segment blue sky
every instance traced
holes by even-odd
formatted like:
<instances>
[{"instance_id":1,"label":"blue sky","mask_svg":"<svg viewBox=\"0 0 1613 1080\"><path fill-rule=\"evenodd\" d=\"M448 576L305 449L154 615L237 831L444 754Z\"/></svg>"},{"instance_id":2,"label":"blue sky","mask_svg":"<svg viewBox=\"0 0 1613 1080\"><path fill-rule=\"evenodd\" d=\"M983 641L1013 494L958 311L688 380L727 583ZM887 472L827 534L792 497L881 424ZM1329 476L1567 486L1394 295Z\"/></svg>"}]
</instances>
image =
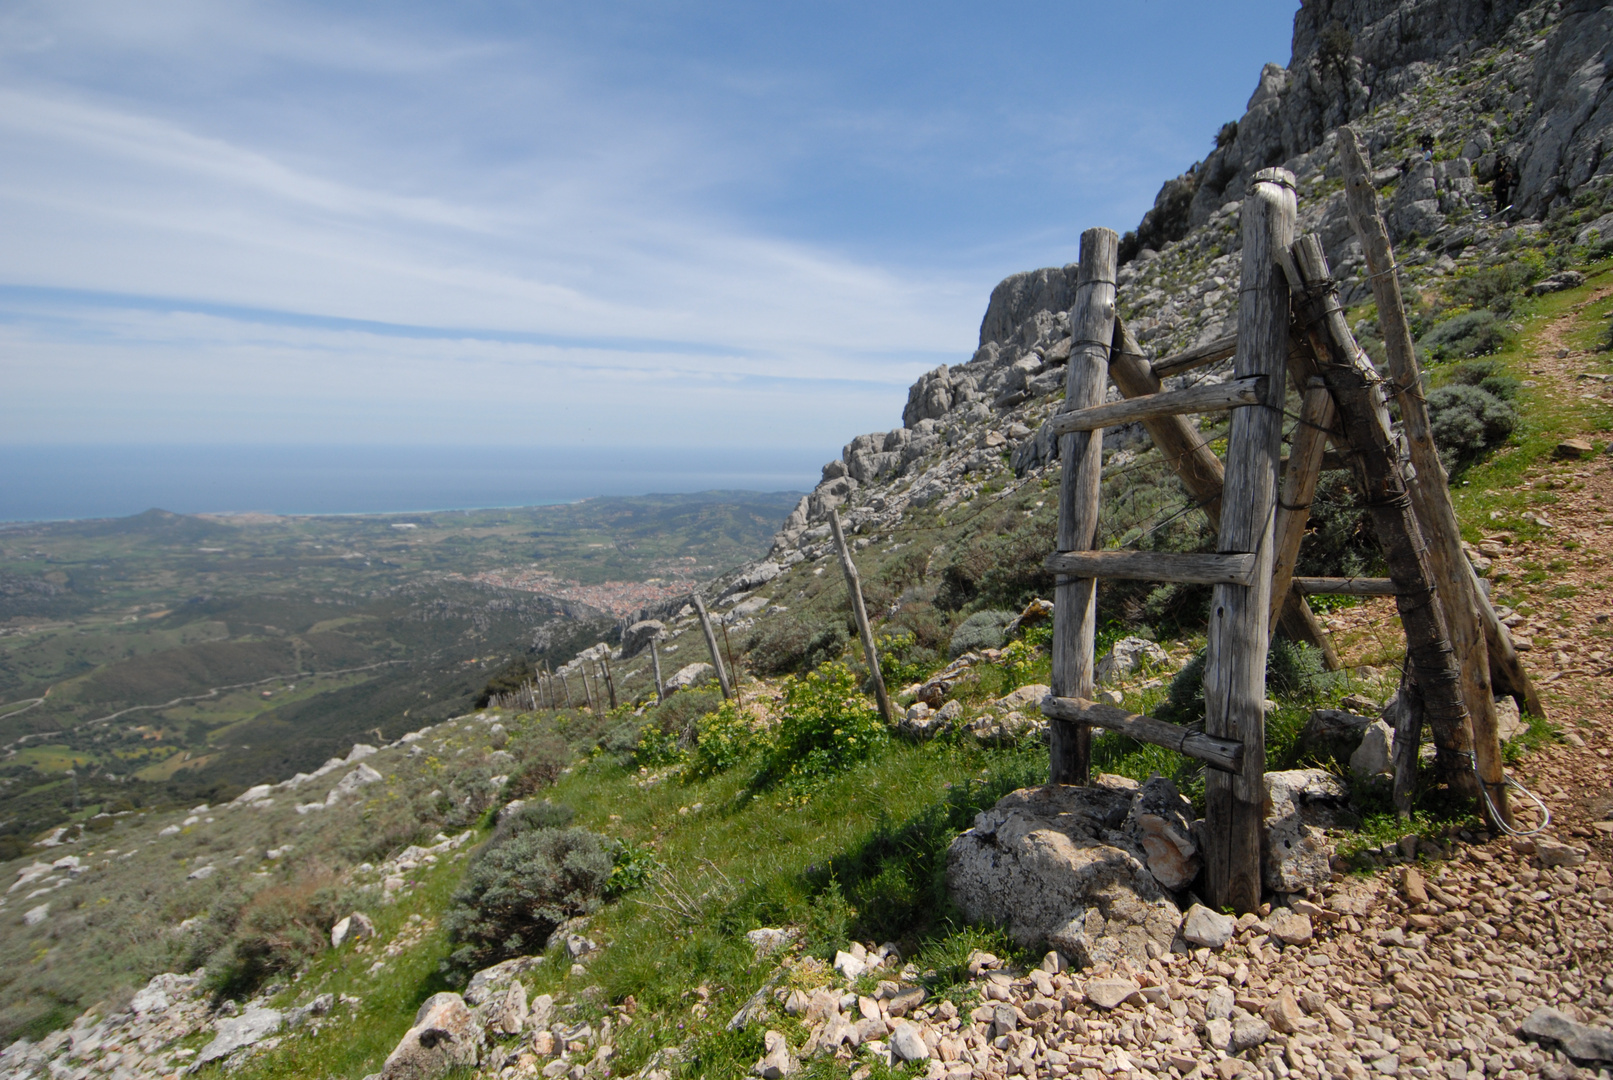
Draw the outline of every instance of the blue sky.
<instances>
[{"instance_id":1,"label":"blue sky","mask_svg":"<svg viewBox=\"0 0 1613 1080\"><path fill-rule=\"evenodd\" d=\"M1137 0L1120 4L451 3L12 2L0 5L0 445L21 446L136 444L560 445L609 439L614 445L751 448L817 465L857 433L898 425L907 383L928 367L969 358L990 288L1008 272L1073 261L1082 228L1132 228L1164 180L1204 155L1219 124L1240 115L1264 61L1287 63L1294 1L1211 4Z\"/></svg>"}]
</instances>

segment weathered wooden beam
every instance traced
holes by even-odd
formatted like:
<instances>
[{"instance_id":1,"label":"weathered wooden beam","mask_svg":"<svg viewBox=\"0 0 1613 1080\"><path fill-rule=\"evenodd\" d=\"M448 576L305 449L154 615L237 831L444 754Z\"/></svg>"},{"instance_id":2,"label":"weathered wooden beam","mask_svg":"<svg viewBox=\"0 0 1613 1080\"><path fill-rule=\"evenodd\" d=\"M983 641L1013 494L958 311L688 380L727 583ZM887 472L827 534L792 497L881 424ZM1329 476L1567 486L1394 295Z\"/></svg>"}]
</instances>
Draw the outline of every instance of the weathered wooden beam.
<instances>
[{"instance_id":1,"label":"weathered wooden beam","mask_svg":"<svg viewBox=\"0 0 1613 1080\"><path fill-rule=\"evenodd\" d=\"M723 658L718 646L706 606L699 592L694 592L693 600L724 699L729 699L733 696Z\"/></svg>"},{"instance_id":2,"label":"weathered wooden beam","mask_svg":"<svg viewBox=\"0 0 1613 1080\"><path fill-rule=\"evenodd\" d=\"M1429 564L1437 579L1451 641L1462 675L1463 693L1473 731L1476 769L1502 824L1514 825L1508 802L1490 671L1488 638L1510 637L1497 619L1487 628L1485 604L1475 572L1461 546L1460 526L1449 493L1448 481L1435 445L1418 364L1387 232L1367 163L1353 131L1346 126L1338 131L1339 157L1345 169L1347 210L1365 255L1390 372L1415 473L1408 485L1413 505L1429 548ZM1523 688L1526 703L1533 688L1520 663L1513 684Z\"/></svg>"},{"instance_id":3,"label":"weathered wooden beam","mask_svg":"<svg viewBox=\"0 0 1613 1080\"><path fill-rule=\"evenodd\" d=\"M663 704L665 700L665 692L658 646L658 636L652 636L650 643L657 705Z\"/></svg>"},{"instance_id":4,"label":"weathered wooden beam","mask_svg":"<svg viewBox=\"0 0 1613 1080\"><path fill-rule=\"evenodd\" d=\"M837 510L832 508L829 515L830 523L853 608L854 616L869 669L877 703L882 717L887 724L894 723L896 719L879 664L876 647L860 584L860 577L854 562Z\"/></svg>"},{"instance_id":5,"label":"weathered wooden beam","mask_svg":"<svg viewBox=\"0 0 1613 1080\"><path fill-rule=\"evenodd\" d=\"M1231 334L1153 362L1151 366L1154 376L1159 380L1233 357L1236 351L1237 335Z\"/></svg>"},{"instance_id":6,"label":"weathered wooden beam","mask_svg":"<svg viewBox=\"0 0 1613 1080\"><path fill-rule=\"evenodd\" d=\"M1253 580L1249 585L1218 584L1212 594L1204 686L1207 734L1244 743L1243 769L1235 776L1214 772L1206 777L1207 820L1205 862L1208 903L1240 912L1255 911L1262 898L1262 825L1266 795L1264 784L1265 684L1275 509L1289 340L1289 284L1280 266L1293 239L1297 210L1293 174L1280 168L1256 172L1242 208L1243 249L1234 378L1266 377L1265 393L1261 405L1232 412L1219 549L1222 553L1255 553Z\"/></svg>"},{"instance_id":7,"label":"weathered wooden beam","mask_svg":"<svg viewBox=\"0 0 1613 1080\"><path fill-rule=\"evenodd\" d=\"M1319 481L1327 434L1334 420L1334 406L1323 380L1317 379L1306 390L1302 401L1301 415L1294 434L1276 517L1269 625L1275 629L1290 592L1290 583L1307 526L1309 509Z\"/></svg>"},{"instance_id":8,"label":"weathered wooden beam","mask_svg":"<svg viewBox=\"0 0 1613 1080\"><path fill-rule=\"evenodd\" d=\"M1047 718L1102 727L1142 742L1165 747L1225 772L1238 773L1243 769L1245 746L1241 741L1217 738L1195 730L1129 712L1123 709L1078 698L1062 698L1049 695L1041 703L1042 712Z\"/></svg>"},{"instance_id":9,"label":"weathered wooden beam","mask_svg":"<svg viewBox=\"0 0 1613 1080\"><path fill-rule=\"evenodd\" d=\"M1303 331L1310 341L1338 411L1342 426L1362 468L1364 498L1396 589L1396 600L1406 638L1408 664L1422 694L1424 713L1435 736L1437 771L1451 789L1477 797L1479 792L1469 759L1472 741L1459 661L1452 647L1425 538L1412 505L1384 397L1382 381L1349 330L1319 239L1312 234L1292 246L1292 266L1305 297L1298 306ZM1401 802L1396 809L1409 814L1409 802Z\"/></svg>"},{"instance_id":10,"label":"weathered wooden beam","mask_svg":"<svg viewBox=\"0 0 1613 1080\"><path fill-rule=\"evenodd\" d=\"M1197 385L1186 389L1121 400L1061 414L1053 418L1052 429L1055 435L1091 430L1170 415L1189 415L1253 404L1259 400L1260 390L1256 380L1234 380L1229 382Z\"/></svg>"},{"instance_id":11,"label":"weathered wooden beam","mask_svg":"<svg viewBox=\"0 0 1613 1080\"><path fill-rule=\"evenodd\" d=\"M1296 576L1292 579L1294 586L1307 595L1397 596L1398 587L1392 578Z\"/></svg>"},{"instance_id":12,"label":"weathered wooden beam","mask_svg":"<svg viewBox=\"0 0 1613 1080\"><path fill-rule=\"evenodd\" d=\"M1246 586L1252 584L1256 565L1256 555L1235 553L1174 553L1126 550L1099 550L1093 551L1060 552L1049 556L1044 564L1051 572L1084 578L1153 581L1192 584L1233 584Z\"/></svg>"},{"instance_id":13,"label":"weathered wooden beam","mask_svg":"<svg viewBox=\"0 0 1613 1080\"><path fill-rule=\"evenodd\" d=\"M1110 229L1095 228L1082 233L1074 304L1070 313L1073 345L1066 372L1065 412L1101 405L1107 386L1107 370L1114 330L1119 235ZM1096 621L1096 580L1090 577L1062 576L1056 580L1051 689L1056 696L1089 698L1092 694ZM1102 430L1066 433L1058 438L1062 465L1056 549L1061 552L1087 551L1095 547L1102 476ZM1050 731L1050 783L1086 784L1090 771L1090 727L1055 720Z\"/></svg>"}]
</instances>

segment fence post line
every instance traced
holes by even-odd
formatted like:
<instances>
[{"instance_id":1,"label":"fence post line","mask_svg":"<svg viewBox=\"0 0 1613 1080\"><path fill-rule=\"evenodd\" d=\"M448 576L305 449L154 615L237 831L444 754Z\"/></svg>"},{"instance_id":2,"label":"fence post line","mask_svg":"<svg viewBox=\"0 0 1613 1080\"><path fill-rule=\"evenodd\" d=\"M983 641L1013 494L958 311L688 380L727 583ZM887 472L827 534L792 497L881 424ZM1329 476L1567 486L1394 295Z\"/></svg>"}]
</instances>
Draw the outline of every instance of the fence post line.
<instances>
[{"instance_id":1,"label":"fence post line","mask_svg":"<svg viewBox=\"0 0 1613 1080\"><path fill-rule=\"evenodd\" d=\"M663 704L665 700L661 662L659 654L657 637L652 636L650 643L656 694L657 705Z\"/></svg>"},{"instance_id":2,"label":"fence post line","mask_svg":"<svg viewBox=\"0 0 1613 1080\"><path fill-rule=\"evenodd\" d=\"M1092 228L1081 235L1075 302L1071 309L1072 347L1067 369L1065 397L1061 413L1100 405L1105 397L1114 327L1119 235L1111 229ZM1096 580L1061 576L1056 579L1051 685L1053 697L1091 698L1093 692ZM1103 430L1099 429L1060 436L1059 445L1062 464L1056 550L1060 552L1091 550L1096 540L1101 484ZM1090 776L1090 725L1054 719L1051 725L1049 783L1085 784Z\"/></svg>"},{"instance_id":3,"label":"fence post line","mask_svg":"<svg viewBox=\"0 0 1613 1080\"><path fill-rule=\"evenodd\" d=\"M878 661L877 651L860 584L860 579L837 510L831 507L829 519L851 601L856 624L859 632L881 716L888 725L896 720Z\"/></svg>"},{"instance_id":4,"label":"fence post line","mask_svg":"<svg viewBox=\"0 0 1613 1080\"><path fill-rule=\"evenodd\" d=\"M732 692L722 656L720 652L705 603L699 593L694 592L693 599L718 679L720 688L725 700L732 698Z\"/></svg>"},{"instance_id":5,"label":"fence post line","mask_svg":"<svg viewBox=\"0 0 1613 1080\"><path fill-rule=\"evenodd\" d=\"M1280 263L1288 261L1297 215L1294 178L1287 170L1267 169L1257 173L1242 208L1243 245L1235 377L1266 376L1264 402L1232 412L1218 550L1224 553L1254 553L1257 564L1252 585L1216 585L1212 594L1205 675L1206 733L1243 742L1245 751L1241 775L1207 774L1206 878L1209 904L1246 913L1259 907L1262 883L1261 839L1264 796L1264 700L1274 528L1289 339L1289 283Z\"/></svg>"}]
</instances>

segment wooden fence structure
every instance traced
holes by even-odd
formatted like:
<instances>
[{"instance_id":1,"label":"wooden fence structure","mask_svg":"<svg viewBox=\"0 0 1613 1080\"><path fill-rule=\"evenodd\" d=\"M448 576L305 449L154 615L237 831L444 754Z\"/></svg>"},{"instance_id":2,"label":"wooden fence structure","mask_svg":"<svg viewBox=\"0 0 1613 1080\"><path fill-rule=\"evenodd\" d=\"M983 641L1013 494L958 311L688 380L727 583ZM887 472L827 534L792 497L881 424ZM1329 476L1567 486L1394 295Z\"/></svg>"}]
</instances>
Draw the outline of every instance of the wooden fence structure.
<instances>
[{"instance_id":1,"label":"wooden fence structure","mask_svg":"<svg viewBox=\"0 0 1613 1080\"><path fill-rule=\"evenodd\" d=\"M1512 826L1497 735L1494 692L1511 693L1528 712L1541 713L1539 700L1462 550L1446 477L1434 451L1391 251L1364 160L1347 128L1339 133L1352 222L1361 237L1388 346L1390 378L1382 377L1351 335L1318 238L1294 236L1297 211L1294 177L1280 168L1255 175L1242 209L1243 255L1237 333L1176 356L1149 362L1117 317L1117 233L1090 229L1081 238L1064 406L1054 421L1062 467L1056 551L1046 562L1056 576L1051 692L1041 706L1051 722L1050 783L1087 784L1093 725L1170 748L1208 765L1205 858L1208 902L1244 912L1261 903L1265 671L1270 634L1277 628L1321 648L1333 668L1339 662L1304 598L1321 592L1395 596L1408 643L1403 689L1416 703L1397 732L1396 805L1408 810L1423 719L1432 730L1441 782L1477 798L1482 812L1498 827ZM1096 586L1100 577L1211 584L1203 732L1093 703ZM1217 533L1217 552L1197 555L1096 549L1104 426L1140 420ZM1391 575L1386 579L1334 579L1293 576L1310 502L1325 464L1343 461L1354 473ZM1231 421L1225 462L1216 458L1187 416L1230 409ZM1229 358L1234 368L1228 381L1165 392L1161 380ZM1410 460L1390 424L1390 393L1400 408ZM1281 459L1284 417L1297 421L1285 469ZM1289 384L1299 396L1297 414L1287 407ZM1123 400L1104 403L1111 380Z\"/></svg>"}]
</instances>

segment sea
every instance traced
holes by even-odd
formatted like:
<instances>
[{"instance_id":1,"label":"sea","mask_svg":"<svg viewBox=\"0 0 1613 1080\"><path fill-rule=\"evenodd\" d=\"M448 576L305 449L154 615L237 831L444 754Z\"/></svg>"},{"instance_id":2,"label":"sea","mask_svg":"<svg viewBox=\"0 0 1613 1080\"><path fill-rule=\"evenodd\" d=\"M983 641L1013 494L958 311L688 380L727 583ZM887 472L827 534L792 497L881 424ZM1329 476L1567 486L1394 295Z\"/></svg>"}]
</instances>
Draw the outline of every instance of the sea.
<instances>
[{"instance_id":1,"label":"sea","mask_svg":"<svg viewBox=\"0 0 1613 1080\"><path fill-rule=\"evenodd\" d=\"M266 512L280 514L359 514L545 505L601 496L656 494L718 490L807 491L819 480L821 463L836 454L834 448L758 449L666 447L579 448L575 447L397 446L138 445L134 446L0 446L0 522L119 517L159 508L178 513Z\"/></svg>"}]
</instances>

